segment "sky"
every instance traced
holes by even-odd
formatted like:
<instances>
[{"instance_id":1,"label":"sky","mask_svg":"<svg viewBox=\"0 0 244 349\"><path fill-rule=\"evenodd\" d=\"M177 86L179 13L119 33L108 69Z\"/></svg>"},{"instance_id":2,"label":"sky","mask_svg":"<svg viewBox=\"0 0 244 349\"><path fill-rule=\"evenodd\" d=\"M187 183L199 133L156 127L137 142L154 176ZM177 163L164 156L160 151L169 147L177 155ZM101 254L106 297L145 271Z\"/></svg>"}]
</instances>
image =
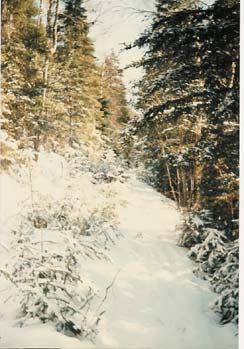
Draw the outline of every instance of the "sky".
<instances>
[{"instance_id":1,"label":"sky","mask_svg":"<svg viewBox=\"0 0 244 349\"><path fill-rule=\"evenodd\" d=\"M99 63L103 61L106 55L110 54L113 49L118 56L122 70L123 69L132 62L141 58L143 54L143 51L138 49L127 50L123 50L123 43L130 43L139 37L140 33L142 33L150 22L151 13L154 9L155 0L85 0L86 8L88 11L88 21L96 23L90 27L90 38L94 41L95 55ZM139 69L131 68L124 70L123 78L127 91L127 97L129 100L133 98L132 89L132 84L142 76L142 71ZM48 0L43 0L44 11L46 11ZM35 0L38 5L39 5L39 0Z\"/></svg>"},{"instance_id":2,"label":"sky","mask_svg":"<svg viewBox=\"0 0 244 349\"><path fill-rule=\"evenodd\" d=\"M133 42L145 29L151 20L145 17L150 16L150 13L138 13L138 11L154 11L154 0L89 0L88 4L91 20L96 19L95 24L91 27L90 36L94 41L95 49L95 54L99 61L103 60L105 56L113 50L118 54L121 64L121 68L125 68L129 64L142 56L143 52L137 49L126 51L122 50L123 44ZM124 70L124 82L127 88L129 99L131 96L132 82L140 78L142 73L140 69L131 68Z\"/></svg>"}]
</instances>

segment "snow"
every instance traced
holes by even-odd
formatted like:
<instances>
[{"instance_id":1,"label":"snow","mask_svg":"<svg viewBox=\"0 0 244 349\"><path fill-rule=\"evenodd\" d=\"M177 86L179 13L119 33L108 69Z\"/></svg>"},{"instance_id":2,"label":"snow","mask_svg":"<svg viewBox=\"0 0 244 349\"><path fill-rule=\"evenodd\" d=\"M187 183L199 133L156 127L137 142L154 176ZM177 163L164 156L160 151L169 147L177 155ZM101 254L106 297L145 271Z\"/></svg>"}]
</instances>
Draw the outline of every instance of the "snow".
<instances>
[{"instance_id":1,"label":"snow","mask_svg":"<svg viewBox=\"0 0 244 349\"><path fill-rule=\"evenodd\" d=\"M116 243L110 246L108 252L109 260L95 260L88 259L83 262L82 271L93 283L100 294L105 300L102 306L105 311L98 326L98 335L93 342L69 337L57 332L51 324L41 324L37 321L26 327L14 327L13 315L14 311L10 301L6 303L4 298L10 286L4 278L0 277L0 348L58 348L105 348L200 349L236 349L238 345L237 329L234 324L218 325L218 319L209 306L217 297L209 288L208 283L195 277L192 272L194 264L187 256L187 250L177 246L178 234L177 226L181 220L180 213L172 202L138 179L135 175L131 175L126 183L115 183L112 188L117 194L115 195L109 186L107 193L109 200L116 200L121 236L117 238ZM67 181L67 164L62 157L55 154L42 154L37 167L32 169L34 193L41 191L59 200L69 196L76 199L81 196L81 200L94 201L94 206L98 206L103 202L96 186L91 183L88 175L81 174ZM21 205L30 195L26 186L9 175L3 174L1 178L2 199L1 206L1 222L5 227L1 234L1 243L0 250L3 257L9 247L8 236L9 229L14 224L13 217L18 217Z\"/></svg>"},{"instance_id":2,"label":"snow","mask_svg":"<svg viewBox=\"0 0 244 349\"><path fill-rule=\"evenodd\" d=\"M209 308L209 303L217 297L209 289L207 283L196 278L192 273L193 265L191 261L187 259L185 250L175 245L178 238L175 227L180 221L179 213L172 203L145 184L134 178L121 195L128 199L128 205L120 211L121 228L124 236L111 251L112 265L102 264L98 269L95 262L90 267L91 275L101 284L105 286L116 276L106 308L106 314L101 323L101 327L94 348L117 348L122 347L135 348L141 347L145 348L200 349L233 349L237 347L236 327L232 325L221 326L217 323L217 319Z\"/></svg>"}]
</instances>

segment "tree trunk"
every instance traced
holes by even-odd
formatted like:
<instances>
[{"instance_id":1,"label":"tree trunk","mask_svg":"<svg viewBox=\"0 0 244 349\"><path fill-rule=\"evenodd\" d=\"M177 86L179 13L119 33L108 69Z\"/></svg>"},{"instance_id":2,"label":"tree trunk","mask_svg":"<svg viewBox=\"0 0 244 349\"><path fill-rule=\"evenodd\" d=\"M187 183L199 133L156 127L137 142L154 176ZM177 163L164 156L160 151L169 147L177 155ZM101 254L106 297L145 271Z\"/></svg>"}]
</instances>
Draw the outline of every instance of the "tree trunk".
<instances>
[{"instance_id":1,"label":"tree trunk","mask_svg":"<svg viewBox=\"0 0 244 349\"><path fill-rule=\"evenodd\" d=\"M60 1L58 0L56 0L55 9L53 25L52 34L53 34L52 43L52 54L54 54L56 52L58 39L58 33L57 29L58 25L57 26L58 22L57 23L58 18L59 6Z\"/></svg>"},{"instance_id":2,"label":"tree trunk","mask_svg":"<svg viewBox=\"0 0 244 349\"><path fill-rule=\"evenodd\" d=\"M176 171L177 177L177 182L178 198L178 202L180 208L182 206L181 199L181 181L180 176L179 169L178 166Z\"/></svg>"},{"instance_id":3,"label":"tree trunk","mask_svg":"<svg viewBox=\"0 0 244 349\"><path fill-rule=\"evenodd\" d=\"M42 105L41 116L43 120L47 117L46 106L47 92L48 88L49 72L50 56L52 57L56 51L57 45L57 25L59 6L60 1L56 0L56 2L53 0L49 0L48 3L47 19L46 28L46 34L48 39L49 45L49 51L46 55L43 70L43 84L44 86L42 96ZM39 128L36 133L34 143L34 147L36 154L35 158L38 159L38 154L40 142L41 131ZM40 0L40 16L39 18L41 22L41 13L43 4L43 0ZM55 3L55 9L53 9ZM53 16L53 21L51 20Z\"/></svg>"},{"instance_id":4,"label":"tree trunk","mask_svg":"<svg viewBox=\"0 0 244 349\"><path fill-rule=\"evenodd\" d=\"M40 0L39 3L39 10L38 21L38 25L41 26L42 22L42 18L43 4L43 0Z\"/></svg>"},{"instance_id":5,"label":"tree trunk","mask_svg":"<svg viewBox=\"0 0 244 349\"><path fill-rule=\"evenodd\" d=\"M178 202L174 187L172 179L170 170L169 165L167 160L165 160L166 168L169 184L171 191L172 194L174 199L177 204L178 208L179 206L179 202ZM162 148L163 152L163 155L167 154L165 152L165 147L163 144Z\"/></svg>"},{"instance_id":6,"label":"tree trunk","mask_svg":"<svg viewBox=\"0 0 244 349\"><path fill-rule=\"evenodd\" d=\"M195 182L194 169L193 172L190 177L190 191L189 202L190 200L189 204L189 207L192 207L193 203L195 200Z\"/></svg>"},{"instance_id":7,"label":"tree trunk","mask_svg":"<svg viewBox=\"0 0 244 349\"><path fill-rule=\"evenodd\" d=\"M187 207L187 184L186 180L185 171L183 170L181 170L182 185L183 199L183 206L186 207Z\"/></svg>"},{"instance_id":8,"label":"tree trunk","mask_svg":"<svg viewBox=\"0 0 244 349\"><path fill-rule=\"evenodd\" d=\"M72 117L70 113L69 120L69 145L72 146Z\"/></svg>"}]
</instances>

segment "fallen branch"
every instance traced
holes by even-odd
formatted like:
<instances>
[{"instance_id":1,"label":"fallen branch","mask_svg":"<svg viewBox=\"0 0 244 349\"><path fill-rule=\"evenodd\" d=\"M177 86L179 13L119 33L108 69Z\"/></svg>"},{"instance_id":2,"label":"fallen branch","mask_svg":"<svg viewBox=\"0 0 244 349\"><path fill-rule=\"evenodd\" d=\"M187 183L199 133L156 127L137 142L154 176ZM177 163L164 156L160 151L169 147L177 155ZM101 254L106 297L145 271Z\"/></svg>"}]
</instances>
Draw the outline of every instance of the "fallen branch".
<instances>
[{"instance_id":1,"label":"fallen branch","mask_svg":"<svg viewBox=\"0 0 244 349\"><path fill-rule=\"evenodd\" d=\"M113 286L121 270L119 270L115 275L112 281L106 288L104 297L101 302L98 308L97 307L97 312L99 312L99 310L100 310L102 306L105 302L108 296L109 291Z\"/></svg>"}]
</instances>

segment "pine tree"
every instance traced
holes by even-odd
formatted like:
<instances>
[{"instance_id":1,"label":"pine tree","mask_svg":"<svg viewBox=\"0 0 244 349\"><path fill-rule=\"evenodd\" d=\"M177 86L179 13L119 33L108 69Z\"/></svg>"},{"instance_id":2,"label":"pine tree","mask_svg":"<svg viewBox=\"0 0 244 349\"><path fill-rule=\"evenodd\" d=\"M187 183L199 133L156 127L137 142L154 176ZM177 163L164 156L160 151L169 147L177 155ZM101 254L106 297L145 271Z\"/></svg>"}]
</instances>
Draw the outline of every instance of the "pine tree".
<instances>
[{"instance_id":1,"label":"pine tree","mask_svg":"<svg viewBox=\"0 0 244 349\"><path fill-rule=\"evenodd\" d=\"M139 86L141 96L137 105L145 115L130 128L145 140L144 144L146 161L153 169L157 187L177 201L179 205L189 208L196 206L211 209L221 228L232 229L232 220L238 217L237 189L238 163L238 65L239 35L238 19L239 7L238 2L217 2L212 6L205 8L190 5L182 1L165 2L158 1L156 14L151 26L134 45L141 47L146 47L147 51L140 65L145 69L145 75ZM227 123L229 131L225 131ZM230 164L230 158L235 161Z\"/></svg>"},{"instance_id":2,"label":"pine tree","mask_svg":"<svg viewBox=\"0 0 244 349\"><path fill-rule=\"evenodd\" d=\"M91 40L88 35L89 31L89 26L86 16L86 11L83 5L83 1L77 0L64 1L64 11L60 13L58 29L59 35L57 50L55 57L55 65L53 71L53 89L54 98L64 106L58 111L56 132L64 141L68 139L70 144L79 143L80 137L87 137L85 129L91 127L95 127L99 120L101 114L100 110L101 106L99 100L99 76L95 62L93 45Z\"/></svg>"},{"instance_id":3,"label":"pine tree","mask_svg":"<svg viewBox=\"0 0 244 349\"><path fill-rule=\"evenodd\" d=\"M2 127L8 132L9 136L18 141L18 147L33 147L36 141L37 129L42 128L43 124L39 117L41 109L41 99L43 88L43 82L42 71L40 67L47 49L47 44L44 30L42 26L38 24L36 18L38 14L38 10L32 0L12 1L2 1L2 74L3 76L2 83L4 99L3 98L4 110L8 110L7 114L3 111L6 121Z\"/></svg>"},{"instance_id":4,"label":"pine tree","mask_svg":"<svg viewBox=\"0 0 244 349\"><path fill-rule=\"evenodd\" d=\"M106 57L103 64L101 65L100 70L101 79L100 94L101 111L103 112L102 127L103 133L108 136L111 141L111 143L115 149L118 147L119 135L121 130L126 124L129 120L131 116L131 111L129 110L128 103L126 99L126 92L124 84L122 78L122 70L120 67L119 59L114 52L110 52L112 53Z\"/></svg>"},{"instance_id":5,"label":"pine tree","mask_svg":"<svg viewBox=\"0 0 244 349\"><path fill-rule=\"evenodd\" d=\"M3 28L3 44L2 57L4 108L4 128L10 137L14 138L18 143L19 148L33 147L37 158L40 146L50 149L60 149L69 143L71 145L80 143L82 138L98 142L98 137L96 129L100 123L101 105L99 98L100 79L98 69L95 63L93 45L89 37L89 26L86 16L86 11L83 5L83 1L72 1L48 0L46 12L41 2L39 10L33 0L24 0L3 2L2 10Z\"/></svg>"},{"instance_id":6,"label":"pine tree","mask_svg":"<svg viewBox=\"0 0 244 349\"><path fill-rule=\"evenodd\" d=\"M128 121L129 115L129 111L127 105L125 88L124 84L122 80L122 70L119 66L119 60L113 51L109 56L106 57L104 62L101 68L101 95L103 99L107 101L108 108L108 115L110 115L109 122L111 125L111 127L120 124L124 124Z\"/></svg>"}]
</instances>

